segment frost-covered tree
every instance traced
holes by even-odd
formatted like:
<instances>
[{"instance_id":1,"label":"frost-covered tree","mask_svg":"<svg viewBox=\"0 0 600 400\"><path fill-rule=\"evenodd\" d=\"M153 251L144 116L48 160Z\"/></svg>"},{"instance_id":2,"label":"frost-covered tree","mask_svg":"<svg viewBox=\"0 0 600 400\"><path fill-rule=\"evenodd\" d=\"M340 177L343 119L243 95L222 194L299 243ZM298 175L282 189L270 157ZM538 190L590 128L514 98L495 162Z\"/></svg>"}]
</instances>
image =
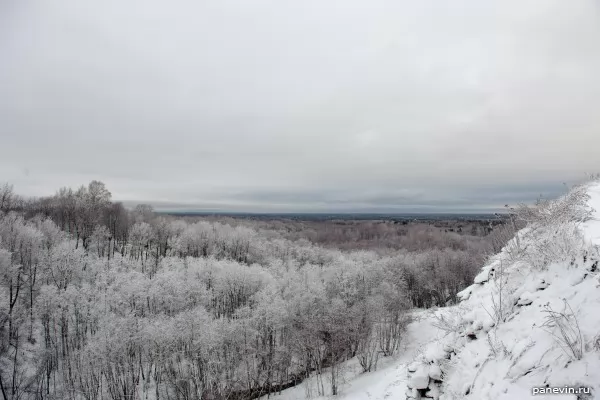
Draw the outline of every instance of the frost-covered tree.
<instances>
[{"instance_id":1,"label":"frost-covered tree","mask_svg":"<svg viewBox=\"0 0 600 400\"><path fill-rule=\"evenodd\" d=\"M315 373L319 394L334 393L340 389L340 365L355 356L365 371L375 369L379 358L399 352L410 306L427 307L451 302L458 288L472 281L480 239L470 241L455 233L445 235L419 225L404 233L398 250L389 245L405 227L368 221L361 229L353 225L300 226L291 221L272 223L226 219L183 219L154 213L151 207L142 205L131 210L111 201L110 193L103 183L95 181L76 190L62 188L53 197L30 200L22 210L7 206L0 214L0 388L7 399L113 399L136 398L175 399L254 399L295 385ZM380 240L386 247L375 251L355 250L356 244ZM332 245L348 238L353 242L342 246Z\"/></svg>"}]
</instances>

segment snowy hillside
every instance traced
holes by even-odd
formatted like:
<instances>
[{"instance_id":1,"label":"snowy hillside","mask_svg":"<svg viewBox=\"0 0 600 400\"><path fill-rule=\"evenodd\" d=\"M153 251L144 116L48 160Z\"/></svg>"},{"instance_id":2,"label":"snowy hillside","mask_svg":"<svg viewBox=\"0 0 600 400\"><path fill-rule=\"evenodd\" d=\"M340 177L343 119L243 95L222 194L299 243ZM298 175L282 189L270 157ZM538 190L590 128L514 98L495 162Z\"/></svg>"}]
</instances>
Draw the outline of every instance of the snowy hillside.
<instances>
[{"instance_id":1,"label":"snowy hillside","mask_svg":"<svg viewBox=\"0 0 600 400\"><path fill-rule=\"evenodd\" d=\"M439 330L432 325L432 319L426 313L419 311L414 314L415 321L409 325L404 343L401 347L398 356L380 361L378 370L370 373L362 373L362 369L355 358L344 364L343 371L344 379L343 391L337 398L348 400L377 399L397 399L399 395L404 396L407 387L406 383L407 366L418 355L425 345L439 338ZM300 385L283 391L281 395L275 395L275 400L288 400L321 399L325 398L314 395L318 392L319 377L313 376ZM325 383L324 387L326 391L328 383L327 373L325 374ZM263 399L267 399L266 395Z\"/></svg>"},{"instance_id":2,"label":"snowy hillside","mask_svg":"<svg viewBox=\"0 0 600 400\"><path fill-rule=\"evenodd\" d=\"M599 273L600 219L600 184L596 182L572 189L570 193L557 201L541 203L538 207L521 210L520 217L529 223L498 255L490 257L473 284L460 293L461 302L455 306L417 313L418 318L411 324L405 341L406 349L394 360L386 360L376 372L361 375L350 361L346 369L346 382L338 399L379 399L432 398L444 400L465 399L495 399L564 398L577 399L600 398L600 277ZM310 387L315 384L314 377L298 387L285 391L275 398L293 400L312 397ZM581 388L581 394L543 394L543 388L554 388L560 393L568 388ZM537 388L538 395L533 396L533 388Z\"/></svg>"}]
</instances>

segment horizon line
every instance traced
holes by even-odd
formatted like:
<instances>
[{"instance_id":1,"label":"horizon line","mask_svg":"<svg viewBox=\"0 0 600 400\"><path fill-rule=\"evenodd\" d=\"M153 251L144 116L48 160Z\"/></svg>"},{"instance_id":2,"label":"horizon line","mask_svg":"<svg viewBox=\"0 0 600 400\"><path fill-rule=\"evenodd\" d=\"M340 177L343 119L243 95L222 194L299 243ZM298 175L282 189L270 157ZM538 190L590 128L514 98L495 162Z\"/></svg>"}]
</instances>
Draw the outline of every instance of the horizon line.
<instances>
[{"instance_id":1,"label":"horizon line","mask_svg":"<svg viewBox=\"0 0 600 400\"><path fill-rule=\"evenodd\" d=\"M269 211L261 212L231 211L221 210L217 211L171 210L156 210L153 212L160 214L198 214L207 215L216 214L239 215L390 215L394 216L411 215L487 215L504 214L507 212L485 211L423 211L401 212L374 212L352 211L330 211L332 212L315 211L301 212L303 211L291 212L292 211L278 212Z\"/></svg>"}]
</instances>

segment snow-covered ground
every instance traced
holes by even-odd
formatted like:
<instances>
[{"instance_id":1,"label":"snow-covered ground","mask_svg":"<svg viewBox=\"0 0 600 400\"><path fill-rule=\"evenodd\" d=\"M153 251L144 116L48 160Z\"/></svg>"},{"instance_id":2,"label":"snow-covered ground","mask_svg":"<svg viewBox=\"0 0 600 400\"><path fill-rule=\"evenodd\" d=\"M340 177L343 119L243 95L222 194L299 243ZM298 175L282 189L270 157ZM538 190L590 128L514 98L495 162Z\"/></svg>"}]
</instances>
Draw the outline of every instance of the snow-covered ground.
<instances>
[{"instance_id":1,"label":"snow-covered ground","mask_svg":"<svg viewBox=\"0 0 600 400\"><path fill-rule=\"evenodd\" d=\"M426 344L440 338L443 333L432 325L432 320L426 311L415 311L414 316L414 321L409 325L404 342L397 356L380 360L377 370L369 373L361 373L362 369L355 358L344 364L343 371L343 383L341 387L341 394L336 397L347 400L388 399L392 400L398 398L398 393L404 394L406 390L406 368L420 352ZM332 396L317 396L317 376L313 377L305 381L300 385L284 391L281 395L270 395L276 400L303 400L308 398L315 399L324 399ZM327 377L324 373L325 389L327 390Z\"/></svg>"},{"instance_id":2,"label":"snow-covered ground","mask_svg":"<svg viewBox=\"0 0 600 400\"><path fill-rule=\"evenodd\" d=\"M434 310L416 312L417 319L409 326L403 349L396 358L383 360L376 372L361 374L355 359L345 364L345 382L337 398L345 400L380 399L438 398L442 400L475 399L587 399L600 398L600 254L600 183L594 183L587 186L588 204L592 211L590 219L584 223L538 227L531 226L519 232L519 241L513 240L503 251L490 259L472 285L459 294L462 300L458 305ZM312 389L317 378L313 377L301 385L274 396L281 400L298 400L317 397ZM592 389L590 395L583 389L580 395L567 394L533 395L534 386L555 388L576 387Z\"/></svg>"}]
</instances>

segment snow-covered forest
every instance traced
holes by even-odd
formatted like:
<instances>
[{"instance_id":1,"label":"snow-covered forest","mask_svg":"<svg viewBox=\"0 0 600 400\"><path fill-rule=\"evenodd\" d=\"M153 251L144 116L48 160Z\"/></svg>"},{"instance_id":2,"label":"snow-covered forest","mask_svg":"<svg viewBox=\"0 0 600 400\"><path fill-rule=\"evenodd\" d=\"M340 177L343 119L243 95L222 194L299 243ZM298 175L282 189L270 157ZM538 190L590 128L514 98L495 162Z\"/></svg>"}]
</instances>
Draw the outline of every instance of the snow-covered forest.
<instances>
[{"instance_id":1,"label":"snow-covered forest","mask_svg":"<svg viewBox=\"0 0 600 400\"><path fill-rule=\"evenodd\" d=\"M270 224L248 221L242 224L178 218L156 214L149 205L140 205L131 210L111 200L111 193L102 182L95 181L78 189L62 188L49 198L26 199L17 195L7 183L0 190L0 390L5 399L252 399L297 385L309 375L318 376L317 395L339 391L339 365L354 357L364 371L374 370L381 358L397 354L410 318L407 310L455 303L457 293L472 282L486 256L499 250L511 233L511 224L500 224L487 236L427 231L421 226L407 234L402 248L383 251L340 249L319 246L303 237L290 239L284 223Z\"/></svg>"},{"instance_id":2,"label":"snow-covered forest","mask_svg":"<svg viewBox=\"0 0 600 400\"><path fill-rule=\"evenodd\" d=\"M328 387L323 397L317 392L320 376L315 373L301 385L287 389L276 395L278 400L337 399L343 400L386 399L482 400L561 399L581 400L596 399L600 390L600 291L600 176L596 175L589 182L571 187L567 193L554 200L540 198L534 205L522 205L509 211L509 224L521 229L508 239L500 251L487 257L470 285L457 294L458 304L409 311L411 319L406 328L400 350L394 355L381 359L377 370L365 373L357 356L337 366L342 384L336 397Z\"/></svg>"},{"instance_id":3,"label":"snow-covered forest","mask_svg":"<svg viewBox=\"0 0 600 400\"><path fill-rule=\"evenodd\" d=\"M322 1L0 0L0 400L557 400L556 394L571 394L569 400L600 400L600 177L598 173L600 138L600 0Z\"/></svg>"}]
</instances>

